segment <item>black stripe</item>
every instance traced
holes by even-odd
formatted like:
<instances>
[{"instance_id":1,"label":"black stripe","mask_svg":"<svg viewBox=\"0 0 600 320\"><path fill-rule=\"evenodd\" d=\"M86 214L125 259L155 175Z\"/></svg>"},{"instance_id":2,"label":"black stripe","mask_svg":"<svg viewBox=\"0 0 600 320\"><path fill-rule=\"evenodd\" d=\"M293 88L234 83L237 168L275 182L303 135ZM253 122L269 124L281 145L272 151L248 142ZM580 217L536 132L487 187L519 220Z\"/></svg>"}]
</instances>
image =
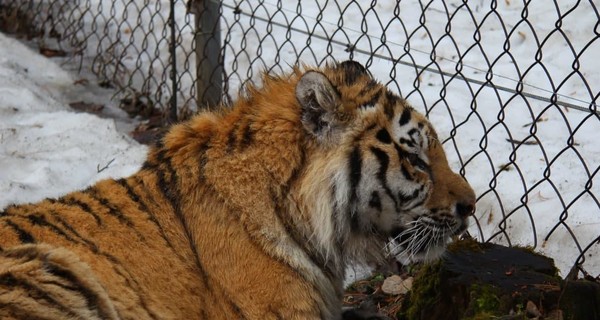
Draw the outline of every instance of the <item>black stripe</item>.
<instances>
[{"instance_id":1,"label":"black stripe","mask_svg":"<svg viewBox=\"0 0 600 320\"><path fill-rule=\"evenodd\" d=\"M416 140L418 140L414 137L417 136L417 138L419 134L419 130L416 128L412 128L406 133L409 135L410 139L413 143L414 144L416 144ZM419 139L421 140L419 145L421 148L423 147L422 142L423 144L423 139Z\"/></svg>"},{"instance_id":2,"label":"black stripe","mask_svg":"<svg viewBox=\"0 0 600 320\"><path fill-rule=\"evenodd\" d=\"M251 122L247 120L245 123L241 124L241 122L245 120L240 119L235 125L230 132L228 136L228 140L226 145L226 149L228 153L232 152L237 146L240 150L243 150L250 146L253 140L253 132L251 128ZM241 136L241 140L237 141L238 136Z\"/></svg>"},{"instance_id":3,"label":"black stripe","mask_svg":"<svg viewBox=\"0 0 600 320\"><path fill-rule=\"evenodd\" d=\"M401 202L407 202L415 199L419 194L419 189L415 189L410 195L404 194L402 191L398 192L398 198L399 198Z\"/></svg>"},{"instance_id":4,"label":"black stripe","mask_svg":"<svg viewBox=\"0 0 600 320\"><path fill-rule=\"evenodd\" d=\"M34 214L20 215L13 215L17 218L21 218L26 220L33 226L37 226L50 229L51 231L60 236L71 242L78 243L75 239L68 235L66 232L56 225L48 221L45 216L41 213L32 213ZM57 220L68 230L78 235L74 229L61 217L53 210L50 210L50 214Z\"/></svg>"},{"instance_id":5,"label":"black stripe","mask_svg":"<svg viewBox=\"0 0 600 320\"><path fill-rule=\"evenodd\" d=\"M405 107L403 111L399 120L399 125L402 126L406 125L410 120L411 118L411 109L407 107Z\"/></svg>"},{"instance_id":6,"label":"black stripe","mask_svg":"<svg viewBox=\"0 0 600 320\"><path fill-rule=\"evenodd\" d=\"M205 145L200 146L197 153L198 159L198 171L199 179L203 179L204 175L204 168L208 162L208 157L207 159L206 153L209 148L208 144L203 144Z\"/></svg>"},{"instance_id":7,"label":"black stripe","mask_svg":"<svg viewBox=\"0 0 600 320\"><path fill-rule=\"evenodd\" d=\"M163 147L163 143L162 139L158 139L155 143L153 148L149 151L148 156L148 157L142 166L142 170L147 170L151 171L156 169L160 164L160 159L155 159L156 155L156 153L160 151Z\"/></svg>"},{"instance_id":8,"label":"black stripe","mask_svg":"<svg viewBox=\"0 0 600 320\"><path fill-rule=\"evenodd\" d=\"M103 206L107 209L109 214L115 217L122 223L131 228L134 228L134 224L132 220L124 215L121 210L114 205L110 200L101 196L96 188L93 188L88 190L84 191L84 193L88 194L91 198L99 202Z\"/></svg>"},{"instance_id":9,"label":"black stripe","mask_svg":"<svg viewBox=\"0 0 600 320\"><path fill-rule=\"evenodd\" d=\"M12 303L0 303L0 309L3 310L3 315L5 314L12 319L16 319L39 320L52 320L54 319L49 319L47 315L43 316L31 314L31 306L26 305L24 306L18 304Z\"/></svg>"},{"instance_id":10,"label":"black stripe","mask_svg":"<svg viewBox=\"0 0 600 320\"><path fill-rule=\"evenodd\" d=\"M126 189L127 193L132 200L138 205L140 210L144 213L148 215L149 220L156 225L162 237L165 241L168 247L183 261L185 261L179 252L177 252L167 236L164 230L155 215L151 211L145 203L141 196L137 194L131 185L130 186L127 179L122 178L117 181L122 187ZM139 184L146 194L146 197L149 197L148 191L138 175L135 178L137 183Z\"/></svg>"},{"instance_id":11,"label":"black stripe","mask_svg":"<svg viewBox=\"0 0 600 320\"><path fill-rule=\"evenodd\" d=\"M411 181L415 179L414 178L413 175L409 172L405 165L405 163L403 160L409 161L409 159L410 153L409 153L396 144L394 144L394 147L398 155L399 160L400 164L401 172L403 174L404 178Z\"/></svg>"},{"instance_id":12,"label":"black stripe","mask_svg":"<svg viewBox=\"0 0 600 320\"><path fill-rule=\"evenodd\" d=\"M396 144L394 144L394 147L398 155L399 160L401 161L404 159L408 159L409 153L401 148L401 147Z\"/></svg>"},{"instance_id":13,"label":"black stripe","mask_svg":"<svg viewBox=\"0 0 600 320\"><path fill-rule=\"evenodd\" d=\"M363 96L367 94L378 86L379 86L379 82L373 79L369 79L369 80L366 85L362 88L358 95L359 96ZM379 95L381 94L381 90L383 89L379 89Z\"/></svg>"},{"instance_id":14,"label":"black stripe","mask_svg":"<svg viewBox=\"0 0 600 320\"><path fill-rule=\"evenodd\" d=\"M21 243L34 243L36 242L33 236L29 233L21 228L16 224L13 222L9 220L5 220L6 225L7 225L13 229L18 236Z\"/></svg>"},{"instance_id":15,"label":"black stripe","mask_svg":"<svg viewBox=\"0 0 600 320\"><path fill-rule=\"evenodd\" d=\"M98 254L99 250L98 246L93 242L85 238L84 238L61 216L53 210L51 210L50 213L53 217L56 220L68 231L72 234L87 246L92 252Z\"/></svg>"},{"instance_id":16,"label":"black stripe","mask_svg":"<svg viewBox=\"0 0 600 320\"><path fill-rule=\"evenodd\" d=\"M140 210L140 211L147 212L149 211L146 205L141 199L138 194L134 191L132 187L128 184L127 179L123 178L116 180L117 183L125 189L129 198L137 205Z\"/></svg>"},{"instance_id":17,"label":"black stripe","mask_svg":"<svg viewBox=\"0 0 600 320\"><path fill-rule=\"evenodd\" d=\"M399 142L401 143L399 144L404 144L412 148L416 147L415 146L414 142L408 139L402 138L400 138Z\"/></svg>"},{"instance_id":18,"label":"black stripe","mask_svg":"<svg viewBox=\"0 0 600 320\"><path fill-rule=\"evenodd\" d=\"M46 291L34 284L27 281L23 279L16 278L12 273L8 272L0 275L0 286L9 287L13 290L17 287L23 288L27 293L30 298L39 302L41 300L47 302L51 308L56 308L70 317L78 318L78 315L46 292Z\"/></svg>"},{"instance_id":19,"label":"black stripe","mask_svg":"<svg viewBox=\"0 0 600 320\"><path fill-rule=\"evenodd\" d=\"M115 257L107 253L100 251L92 242L84 240L83 244L87 245L90 250L94 253L104 257L111 262L112 268L115 272L118 275L125 279L125 284L131 288L133 292L137 293L141 304L152 318L157 319L159 318L149 310L142 294L138 294L141 292L139 284L135 281L126 269L122 267L120 261ZM19 257L27 256L33 259L38 254L37 250L31 252L20 250L19 252ZM12 227L22 231L18 226L10 221L6 221L7 224ZM37 223L41 225L47 225L42 220L34 219L33 223ZM34 238L27 234L19 237L22 239L29 237ZM15 255L5 254L5 256L11 257ZM84 239L78 235L82 240ZM22 241L23 242L27 242L29 241ZM33 240L29 242L34 242Z\"/></svg>"},{"instance_id":20,"label":"black stripe","mask_svg":"<svg viewBox=\"0 0 600 320\"><path fill-rule=\"evenodd\" d=\"M250 146L253 141L253 133L250 122L248 122L244 129L242 136L242 139L240 143L240 146L242 150Z\"/></svg>"},{"instance_id":21,"label":"black stripe","mask_svg":"<svg viewBox=\"0 0 600 320\"><path fill-rule=\"evenodd\" d=\"M162 150L157 155L158 161L161 165L155 169L158 179L158 186L163 194L172 205L175 209L179 210L178 189L178 178L174 169L172 166L170 158L165 155L166 151ZM165 177L165 172L168 173L168 182L166 175Z\"/></svg>"},{"instance_id":22,"label":"black stripe","mask_svg":"<svg viewBox=\"0 0 600 320\"><path fill-rule=\"evenodd\" d=\"M371 147L370 150L375 155L377 159L380 164L379 170L377 174L377 177L385 191L388 196L393 200L396 210L399 211L398 201L387 184L387 173L389 165L390 159L386 152L380 149L375 147Z\"/></svg>"},{"instance_id":23,"label":"black stripe","mask_svg":"<svg viewBox=\"0 0 600 320\"><path fill-rule=\"evenodd\" d=\"M373 191L370 198L369 203L368 203L370 207L375 209L379 212L383 211L382 210L382 206L380 197L378 192L377 191Z\"/></svg>"},{"instance_id":24,"label":"black stripe","mask_svg":"<svg viewBox=\"0 0 600 320\"><path fill-rule=\"evenodd\" d=\"M208 276L200 260L200 256L198 253L196 244L186 220L181 210L178 197L178 177L171 164L170 158L165 157L163 150L158 155L158 161L162 163L163 165L155 170L158 180L158 186L167 200L171 205L177 218L181 224L187 238L190 244L190 248L195 256L196 263L203 281L209 290L210 286ZM167 171L169 176L169 181L166 180L165 171Z\"/></svg>"},{"instance_id":25,"label":"black stripe","mask_svg":"<svg viewBox=\"0 0 600 320\"><path fill-rule=\"evenodd\" d=\"M384 111L388 119L392 119L394 115L395 105L399 102L400 98L390 91L386 91L385 98L386 96L386 101L384 104Z\"/></svg>"},{"instance_id":26,"label":"black stripe","mask_svg":"<svg viewBox=\"0 0 600 320\"><path fill-rule=\"evenodd\" d=\"M374 93L372 97L367 101L361 105L361 107L374 106L378 101L381 95L382 89L379 89L378 91Z\"/></svg>"},{"instance_id":27,"label":"black stripe","mask_svg":"<svg viewBox=\"0 0 600 320\"><path fill-rule=\"evenodd\" d=\"M392 141L392 139L389 133L386 129L382 128L377 132L376 137L379 141L386 144L390 144Z\"/></svg>"},{"instance_id":28,"label":"black stripe","mask_svg":"<svg viewBox=\"0 0 600 320\"><path fill-rule=\"evenodd\" d=\"M247 319L245 315L243 313L241 309L230 297L226 296L226 299L232 309L237 316L234 318L240 320Z\"/></svg>"},{"instance_id":29,"label":"black stripe","mask_svg":"<svg viewBox=\"0 0 600 320\"><path fill-rule=\"evenodd\" d=\"M427 197L423 197L421 200L413 204L411 207L405 208L405 210L411 210L415 208L424 204L427 199ZM426 185L421 185L418 189L413 192L413 194L415 198L420 194L424 192L425 186Z\"/></svg>"},{"instance_id":30,"label":"black stripe","mask_svg":"<svg viewBox=\"0 0 600 320\"><path fill-rule=\"evenodd\" d=\"M149 160L145 160L141 168L141 170L152 170L156 165Z\"/></svg>"},{"instance_id":31,"label":"black stripe","mask_svg":"<svg viewBox=\"0 0 600 320\"><path fill-rule=\"evenodd\" d=\"M38 248L35 246L26 246L28 247L20 248L17 250L10 250L3 255L6 258L17 259L22 263L26 263L33 260L38 258L39 253Z\"/></svg>"},{"instance_id":32,"label":"black stripe","mask_svg":"<svg viewBox=\"0 0 600 320\"><path fill-rule=\"evenodd\" d=\"M75 286L63 283L56 280L42 280L44 281L39 281L43 284L49 286L55 286L60 288L66 291L69 291L77 293L78 290L80 290L76 287Z\"/></svg>"},{"instance_id":33,"label":"black stripe","mask_svg":"<svg viewBox=\"0 0 600 320\"><path fill-rule=\"evenodd\" d=\"M367 74L367 70L360 63L353 61L344 61L338 66L342 69L344 77L345 84L349 86L353 84L362 76Z\"/></svg>"},{"instance_id":34,"label":"black stripe","mask_svg":"<svg viewBox=\"0 0 600 320\"><path fill-rule=\"evenodd\" d=\"M236 134L239 127L239 122L235 123L233 129L232 127L229 133L226 145L226 152L229 153L233 151L235 147L236 143Z\"/></svg>"},{"instance_id":35,"label":"black stripe","mask_svg":"<svg viewBox=\"0 0 600 320\"><path fill-rule=\"evenodd\" d=\"M414 180L414 179L413 175L409 172L404 163L401 163L400 165L401 169L401 173L402 173L405 179L410 181Z\"/></svg>"},{"instance_id":36,"label":"black stripe","mask_svg":"<svg viewBox=\"0 0 600 320\"><path fill-rule=\"evenodd\" d=\"M355 146L349 157L349 175L350 185L351 199L357 199L357 189L361 178L362 172L362 158L359 147Z\"/></svg>"},{"instance_id":37,"label":"black stripe","mask_svg":"<svg viewBox=\"0 0 600 320\"><path fill-rule=\"evenodd\" d=\"M67 287L71 290L79 292L84 298L89 309L97 311L100 318L104 319L108 319L109 315L103 308L100 308L99 303L100 298L97 293L90 289L80 281L80 279L76 276L69 270L61 267L57 265L51 263L47 260L44 260L43 263L45 270L56 277L61 278L68 282L72 284L72 286Z\"/></svg>"},{"instance_id":38,"label":"black stripe","mask_svg":"<svg viewBox=\"0 0 600 320\"><path fill-rule=\"evenodd\" d=\"M64 205L71 206L75 206L79 207L82 211L92 216L95 220L98 226L101 226L103 223L100 217L92 210L88 204L80 200L73 198L68 199L64 198L60 198L57 202Z\"/></svg>"},{"instance_id":39,"label":"black stripe","mask_svg":"<svg viewBox=\"0 0 600 320\"><path fill-rule=\"evenodd\" d=\"M53 232L71 242L76 242L74 239L67 234L61 229L55 225L47 221L44 215L40 214L30 214L25 217L32 225L37 226L44 227L49 229Z\"/></svg>"}]
</instances>

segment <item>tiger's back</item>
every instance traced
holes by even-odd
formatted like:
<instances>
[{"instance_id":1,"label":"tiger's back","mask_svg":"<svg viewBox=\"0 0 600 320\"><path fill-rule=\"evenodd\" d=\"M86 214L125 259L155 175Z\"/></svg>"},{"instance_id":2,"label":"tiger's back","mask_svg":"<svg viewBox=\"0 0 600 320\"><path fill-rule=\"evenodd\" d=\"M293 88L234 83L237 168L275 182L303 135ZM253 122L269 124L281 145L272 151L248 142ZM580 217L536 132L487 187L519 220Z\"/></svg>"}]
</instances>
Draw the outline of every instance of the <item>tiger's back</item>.
<instances>
[{"instance_id":1,"label":"tiger's back","mask_svg":"<svg viewBox=\"0 0 600 320\"><path fill-rule=\"evenodd\" d=\"M177 232L178 227L167 220L160 221L152 212L169 210L151 188L145 186L138 175L127 179L103 181L83 191L75 192L60 198L45 200L41 203L7 207L0 216L1 248L0 278L13 280L4 282L0 289L0 305L11 307L0 308L0 314L7 311L11 314L32 316L33 309L40 312L40 317L44 318L49 310L54 310L57 319L74 318L93 318L88 314L98 306L98 318L114 318L105 316L115 314L120 318L177 318L181 315L194 314L190 309L199 304L197 295L192 293L202 289L194 263L195 259L186 238ZM82 299L88 302L76 308L70 307L72 299ZM37 290L44 300L28 293L33 289ZM25 302L18 304L14 303L17 294ZM165 311L161 309L164 301L170 301ZM24 272L30 269L38 268L40 272ZM53 309L53 305L63 305L64 308ZM181 295L177 300L173 300L173 294ZM71 270L72 274L56 270ZM181 279L182 285L172 278ZM26 270L20 270L17 266L24 266Z\"/></svg>"},{"instance_id":2,"label":"tiger's back","mask_svg":"<svg viewBox=\"0 0 600 320\"><path fill-rule=\"evenodd\" d=\"M103 181L85 190L35 204L10 206L0 213L0 316L10 318L75 319L342 319L341 303L345 268L352 262L381 259L391 237L397 242L391 253L419 261L439 257L450 237L464 231L476 199L468 183L450 170L437 135L427 120L368 74L365 68L354 62L345 62L318 69L296 69L290 74L278 77L265 76L263 88L252 88L230 109L202 113L174 127L151 149L141 170L129 178Z\"/></svg>"}]
</instances>

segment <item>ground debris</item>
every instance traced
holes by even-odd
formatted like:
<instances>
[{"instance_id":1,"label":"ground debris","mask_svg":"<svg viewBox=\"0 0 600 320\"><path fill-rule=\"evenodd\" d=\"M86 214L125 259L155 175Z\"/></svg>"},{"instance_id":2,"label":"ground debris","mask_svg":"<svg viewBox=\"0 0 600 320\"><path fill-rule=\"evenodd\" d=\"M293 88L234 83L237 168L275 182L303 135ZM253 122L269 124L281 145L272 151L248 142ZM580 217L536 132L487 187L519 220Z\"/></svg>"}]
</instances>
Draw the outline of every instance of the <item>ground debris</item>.
<instances>
[{"instance_id":1,"label":"ground debris","mask_svg":"<svg viewBox=\"0 0 600 320\"><path fill-rule=\"evenodd\" d=\"M405 294L409 292L412 287L413 277L409 277L405 279L397 275L392 275L384 280L381 288L383 292L390 295L394 295Z\"/></svg>"}]
</instances>

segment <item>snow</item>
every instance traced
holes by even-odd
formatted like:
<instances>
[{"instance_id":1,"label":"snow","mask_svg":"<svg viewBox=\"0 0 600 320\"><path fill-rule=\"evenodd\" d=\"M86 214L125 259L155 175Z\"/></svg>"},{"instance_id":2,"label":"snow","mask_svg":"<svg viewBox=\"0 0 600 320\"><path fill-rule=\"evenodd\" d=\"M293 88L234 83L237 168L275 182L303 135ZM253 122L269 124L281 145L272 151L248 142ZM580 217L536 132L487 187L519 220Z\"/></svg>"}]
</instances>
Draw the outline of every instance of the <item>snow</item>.
<instances>
[{"instance_id":1,"label":"snow","mask_svg":"<svg viewBox=\"0 0 600 320\"><path fill-rule=\"evenodd\" d=\"M146 147L139 144L118 131L115 120L101 118L95 115L75 112L68 106L69 102L79 101L84 98L96 103L110 103L101 94L94 96L85 85L75 84L78 79L62 68L55 62L38 54L16 40L0 34L0 208L12 203L33 202L49 197L54 197L88 186L101 179L128 175L136 172L146 155Z\"/></svg>"},{"instance_id":2,"label":"snow","mask_svg":"<svg viewBox=\"0 0 600 320\"><path fill-rule=\"evenodd\" d=\"M492 14L486 1L470 1L470 12L461 1L432 1L426 10L427 29L420 27L421 1L402 1L398 11L395 2L363 2L337 1L342 9L350 4L344 15L344 33L338 32L339 9L331 2L319 18L320 7L304 1L299 16L295 6L278 8L274 1L266 1L253 17L234 15L232 7L248 13L254 10L250 2L223 1L224 29L223 39L228 43L225 59L225 70L231 75L227 89L232 98L248 78L258 82L262 69L282 73L298 62L318 64L329 59L348 59L345 43L357 43L353 59L368 65L374 76L408 99L419 111L426 112L442 138L449 140L445 145L449 160L456 171L464 165L464 174L479 195L476 219L468 232L476 238L505 244L534 246L537 250L554 258L563 275L567 273L582 249L600 235L600 207L596 198L600 191L596 177L600 148L596 136L600 129L598 117L587 112L559 107L497 88L516 89L519 76L524 78L523 93L549 97L554 90L559 101L586 108L600 89L600 61L594 54L600 50L600 40L591 43L598 20L589 3L583 1L571 12L574 1L562 1L554 7L542 1L529 3L526 22L522 19L523 3L500 0ZM110 93L89 85L75 84L77 77L65 71L54 62L38 55L16 41L0 35L0 207L13 202L34 201L84 187L102 178L125 176L137 170L147 150L122 134L132 125L115 108ZM82 23L107 32L104 38L89 37L86 55L92 55L109 44L105 40L119 36L127 46L117 48L127 72L134 73L141 69L135 58L141 57L145 68L164 79L169 71L162 63L153 63L153 54L168 55L164 27L169 8L167 0L155 1L137 14L137 6L92 0ZM81 100L105 104L116 121L70 110L67 103ZM178 53L178 70L186 70L180 79L183 93L192 86L194 61L186 58L191 51L180 49ZM127 10L128 24L91 20L94 10L113 11L118 18L123 9ZM600 244L589 248L584 267L593 275L600 274ZM180 40L191 48L192 32L182 2L178 0L177 23L187 29ZM365 55L362 50L411 62L434 69L417 75L415 68L401 64L394 65L382 57ZM491 75L495 88L464 82L461 77L452 78L439 73L455 73L458 66L462 76L483 82ZM339 44L326 42L293 30L308 28L314 35L333 37ZM268 27L261 17L292 26L290 30L278 26ZM557 8L563 15L560 32L556 30ZM475 22L480 25L480 40L474 40ZM510 38L510 51L504 48L506 36ZM362 36L364 25L368 25L369 37ZM429 54L434 49L438 58L432 62ZM133 83L141 87L143 80L136 76ZM147 52L141 53L135 49L148 45ZM576 67L574 56L582 50ZM250 24L257 32L245 32ZM453 41L445 35L449 26ZM447 11L455 14L449 23ZM410 55L403 50L408 42ZM513 144L506 139L526 142ZM501 171L502 164L513 164ZM383 43L380 35L385 32L386 38Z\"/></svg>"}]
</instances>

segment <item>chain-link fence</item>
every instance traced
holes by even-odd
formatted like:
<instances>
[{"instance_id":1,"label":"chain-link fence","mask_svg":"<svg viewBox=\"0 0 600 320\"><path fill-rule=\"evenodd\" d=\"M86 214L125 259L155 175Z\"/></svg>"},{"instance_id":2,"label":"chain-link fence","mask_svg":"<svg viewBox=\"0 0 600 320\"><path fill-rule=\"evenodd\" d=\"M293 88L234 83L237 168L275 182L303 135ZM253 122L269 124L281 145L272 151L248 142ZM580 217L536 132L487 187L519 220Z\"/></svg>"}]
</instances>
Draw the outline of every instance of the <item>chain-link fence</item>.
<instances>
[{"instance_id":1,"label":"chain-link fence","mask_svg":"<svg viewBox=\"0 0 600 320\"><path fill-rule=\"evenodd\" d=\"M600 211L598 178L600 147L596 137L600 128L597 102L600 92L600 61L596 56L600 51L600 16L595 1L463 1L453 0L359 1L212 1L88 0L0 1L0 25L10 21L30 21L25 25L8 23L8 28L38 37L41 45L77 58L72 60L91 67L101 79L121 90L121 96L168 109L168 105L178 106L180 110L194 110L199 106L214 105L219 96L229 104L245 83L260 81L261 71L284 72L297 63L320 65L331 60L353 59L365 64L377 78L399 93L430 118L444 139L450 162L473 184L478 196L478 211L469 233L480 240L533 247L553 257L565 276L573 270L595 278L600 277Z\"/></svg>"}]
</instances>

